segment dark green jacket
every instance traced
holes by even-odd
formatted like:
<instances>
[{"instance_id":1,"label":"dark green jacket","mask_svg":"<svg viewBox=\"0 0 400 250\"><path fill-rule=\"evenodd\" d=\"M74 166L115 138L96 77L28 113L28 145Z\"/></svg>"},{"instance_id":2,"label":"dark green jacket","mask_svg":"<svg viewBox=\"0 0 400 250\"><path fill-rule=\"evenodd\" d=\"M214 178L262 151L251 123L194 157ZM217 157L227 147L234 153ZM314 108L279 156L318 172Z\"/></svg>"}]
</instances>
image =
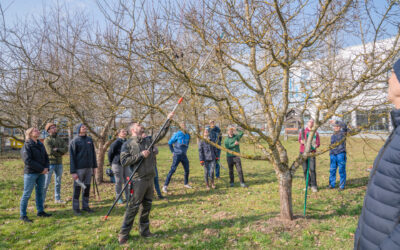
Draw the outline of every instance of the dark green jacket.
<instances>
[{"instance_id":1,"label":"dark green jacket","mask_svg":"<svg viewBox=\"0 0 400 250\"><path fill-rule=\"evenodd\" d=\"M237 141L239 142L243 135L243 132L241 131L240 130L238 134L235 134L231 137L228 136L224 141L225 147L226 148L235 152L236 152L240 153L240 149L239 145L234 145L235 141ZM227 157L229 157L236 156L232 154L227 152Z\"/></svg>"},{"instance_id":2,"label":"dark green jacket","mask_svg":"<svg viewBox=\"0 0 400 250\"><path fill-rule=\"evenodd\" d=\"M122 145L120 156L120 162L123 167L131 167L131 169L135 168L139 162L143 159L142 163L132 178L137 179L150 179L154 178L156 173L155 170L156 161L156 157L154 149L150 150L150 155L145 159L141 153L141 152L148 149L152 142L152 138L150 136L145 138L140 138L133 136ZM161 140L166 134L168 130L170 123L168 123L165 128L160 135L159 139L155 143Z\"/></svg>"},{"instance_id":3,"label":"dark green jacket","mask_svg":"<svg viewBox=\"0 0 400 250\"><path fill-rule=\"evenodd\" d=\"M50 165L62 164L62 157L66 152L67 154L68 150L67 143L61 138L56 135L49 135L44 141L44 145L47 153L49 157ZM56 150L53 149L56 148Z\"/></svg>"}]
</instances>

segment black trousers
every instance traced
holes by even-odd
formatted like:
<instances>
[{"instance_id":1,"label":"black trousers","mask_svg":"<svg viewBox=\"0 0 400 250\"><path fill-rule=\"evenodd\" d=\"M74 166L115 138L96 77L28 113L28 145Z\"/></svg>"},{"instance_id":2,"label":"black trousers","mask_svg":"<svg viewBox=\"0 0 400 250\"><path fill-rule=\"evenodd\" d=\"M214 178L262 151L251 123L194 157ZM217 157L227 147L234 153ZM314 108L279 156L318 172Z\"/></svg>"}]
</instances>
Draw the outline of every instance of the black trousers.
<instances>
[{"instance_id":1,"label":"black trousers","mask_svg":"<svg viewBox=\"0 0 400 250\"><path fill-rule=\"evenodd\" d=\"M148 234L149 232L149 216L152 205L152 202L154 194L154 182L153 177L149 179L137 179L133 181L133 196L130 200L125 213L123 222L122 226L120 230L120 236L127 238L131 230L133 225L134 219L140 208L141 212L139 222L139 231L141 235Z\"/></svg>"},{"instance_id":2,"label":"black trousers","mask_svg":"<svg viewBox=\"0 0 400 250\"><path fill-rule=\"evenodd\" d=\"M309 162L309 176L308 185L312 187L317 187L317 183L316 168L316 159L315 157L311 157L306 160L302 164L305 181L306 181L307 177L307 172L308 164Z\"/></svg>"},{"instance_id":3,"label":"black trousers","mask_svg":"<svg viewBox=\"0 0 400 250\"><path fill-rule=\"evenodd\" d=\"M240 183L244 183L244 180L242 168L241 161L240 157L236 156L229 156L228 158L227 156L227 161L229 169L230 183L234 183L234 177L233 166L235 165L239 177Z\"/></svg>"}]
</instances>

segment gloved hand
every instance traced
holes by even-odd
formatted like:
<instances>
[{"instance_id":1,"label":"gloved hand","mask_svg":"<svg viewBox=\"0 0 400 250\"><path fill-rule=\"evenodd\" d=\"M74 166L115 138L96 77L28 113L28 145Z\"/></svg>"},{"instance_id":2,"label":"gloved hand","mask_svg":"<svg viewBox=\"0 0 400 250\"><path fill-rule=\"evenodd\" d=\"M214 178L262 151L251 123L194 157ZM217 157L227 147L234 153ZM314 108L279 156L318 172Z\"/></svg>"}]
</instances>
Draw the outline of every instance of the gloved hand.
<instances>
[{"instance_id":1,"label":"gloved hand","mask_svg":"<svg viewBox=\"0 0 400 250\"><path fill-rule=\"evenodd\" d=\"M204 166L204 161L200 161L201 166Z\"/></svg>"}]
</instances>

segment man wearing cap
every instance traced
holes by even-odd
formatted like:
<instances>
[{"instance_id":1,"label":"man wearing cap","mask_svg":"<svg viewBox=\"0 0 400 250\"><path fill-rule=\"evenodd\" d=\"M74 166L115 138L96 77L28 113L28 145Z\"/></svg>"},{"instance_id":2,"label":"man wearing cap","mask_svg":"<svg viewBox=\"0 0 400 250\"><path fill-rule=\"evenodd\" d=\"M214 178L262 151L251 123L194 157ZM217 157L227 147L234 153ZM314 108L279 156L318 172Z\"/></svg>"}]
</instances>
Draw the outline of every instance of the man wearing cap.
<instances>
[{"instance_id":1,"label":"man wearing cap","mask_svg":"<svg viewBox=\"0 0 400 250\"><path fill-rule=\"evenodd\" d=\"M70 172L72 177L74 181L73 192L73 204L72 202L73 210L75 215L81 215L80 203L79 200L82 186L78 184L77 180L81 182L87 187L84 190L82 200L82 210L89 213L93 213L93 210L89 208L89 203L90 185L92 176L95 168L97 168L97 163L95 150L92 138L87 135L87 127L83 124L79 124L76 128L77 136L71 141L69 146L70 158Z\"/></svg>"},{"instance_id":2,"label":"man wearing cap","mask_svg":"<svg viewBox=\"0 0 400 250\"><path fill-rule=\"evenodd\" d=\"M209 124L210 124L209 136L210 140L211 141L219 145L221 145L222 137L221 131L219 127L215 125L215 121L214 120L210 120ZM216 152L217 152L216 156L216 160L215 175L218 180L220 177L220 164L219 162L221 151L220 149L216 148Z\"/></svg>"},{"instance_id":3,"label":"man wearing cap","mask_svg":"<svg viewBox=\"0 0 400 250\"><path fill-rule=\"evenodd\" d=\"M375 160L364 200L363 206L357 229L355 234L354 249L400 249L400 173L400 90L400 59L394 65L392 73L388 81L388 99L395 106L391 113L393 130L387 139L384 145L379 152Z\"/></svg>"},{"instance_id":4,"label":"man wearing cap","mask_svg":"<svg viewBox=\"0 0 400 250\"><path fill-rule=\"evenodd\" d=\"M240 157L233 154L227 152L227 161L229 169L230 183L230 187L234 187L234 176L233 167L235 164L239 178L241 187L247 187L247 186L244 181L244 179ZM236 134L236 128L232 127L228 127L228 136L225 140L224 142L225 148L235 152L240 153L240 147L239 142L243 135L243 131L239 130L238 134Z\"/></svg>"},{"instance_id":5,"label":"man wearing cap","mask_svg":"<svg viewBox=\"0 0 400 250\"><path fill-rule=\"evenodd\" d=\"M330 161L330 167L329 188L335 188L336 182L336 176L337 168L339 168L340 181L339 186L339 191L344 190L346 182L346 140L347 126L342 122L338 120L333 121L333 128L334 132L331 138Z\"/></svg>"},{"instance_id":6,"label":"man wearing cap","mask_svg":"<svg viewBox=\"0 0 400 250\"><path fill-rule=\"evenodd\" d=\"M58 136L57 131L57 126L53 123L46 123L45 130L50 134L44 141L44 145L49 158L50 165L49 166L49 170L45 177L44 201L46 198L47 191L50 184L53 171L55 175L55 203L60 203L64 204L65 202L61 200L61 180L63 172L62 157L68 150L67 143L63 139Z\"/></svg>"}]
</instances>

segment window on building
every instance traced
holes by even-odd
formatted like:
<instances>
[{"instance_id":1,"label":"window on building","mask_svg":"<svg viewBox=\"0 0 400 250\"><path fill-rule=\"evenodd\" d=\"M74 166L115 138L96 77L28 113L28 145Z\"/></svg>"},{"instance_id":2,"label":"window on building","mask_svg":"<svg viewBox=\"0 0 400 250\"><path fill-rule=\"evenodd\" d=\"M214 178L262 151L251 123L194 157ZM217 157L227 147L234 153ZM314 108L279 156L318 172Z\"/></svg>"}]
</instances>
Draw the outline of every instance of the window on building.
<instances>
[{"instance_id":1,"label":"window on building","mask_svg":"<svg viewBox=\"0 0 400 250\"><path fill-rule=\"evenodd\" d=\"M357 127L368 125L368 129L374 131L386 131L388 130L389 122L388 118L389 116L389 111L385 109L379 109L381 110L365 111L356 111L356 121Z\"/></svg>"}]
</instances>

